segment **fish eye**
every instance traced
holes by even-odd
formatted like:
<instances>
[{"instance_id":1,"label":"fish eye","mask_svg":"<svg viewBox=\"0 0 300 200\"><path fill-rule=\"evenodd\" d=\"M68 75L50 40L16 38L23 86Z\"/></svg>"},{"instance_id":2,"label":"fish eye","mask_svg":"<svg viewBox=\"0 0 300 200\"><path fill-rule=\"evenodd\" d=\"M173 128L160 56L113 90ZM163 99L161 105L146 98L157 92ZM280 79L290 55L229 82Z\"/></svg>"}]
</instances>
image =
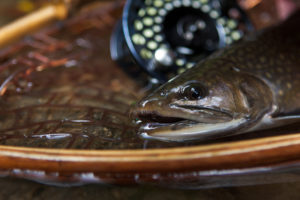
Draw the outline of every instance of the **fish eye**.
<instances>
[{"instance_id":1,"label":"fish eye","mask_svg":"<svg viewBox=\"0 0 300 200\"><path fill-rule=\"evenodd\" d=\"M195 83L187 85L185 88L184 88L182 93L185 99L190 100L197 100L201 99L205 97L205 90L203 86Z\"/></svg>"}]
</instances>

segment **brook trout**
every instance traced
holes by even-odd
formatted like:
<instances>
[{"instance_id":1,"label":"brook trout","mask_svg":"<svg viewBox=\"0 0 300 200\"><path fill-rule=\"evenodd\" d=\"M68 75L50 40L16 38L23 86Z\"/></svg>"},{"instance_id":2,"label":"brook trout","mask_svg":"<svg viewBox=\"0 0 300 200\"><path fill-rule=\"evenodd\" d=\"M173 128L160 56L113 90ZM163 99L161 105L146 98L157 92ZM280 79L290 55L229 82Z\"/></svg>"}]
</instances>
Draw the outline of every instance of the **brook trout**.
<instances>
[{"instance_id":1,"label":"brook trout","mask_svg":"<svg viewBox=\"0 0 300 200\"><path fill-rule=\"evenodd\" d=\"M208 139L276 127L300 121L300 12L298 12L280 25L271 28L241 41L230 47L217 52L191 69L167 82L140 102L133 113L142 121L141 132L142 136L161 140L178 141L197 139Z\"/></svg>"}]
</instances>

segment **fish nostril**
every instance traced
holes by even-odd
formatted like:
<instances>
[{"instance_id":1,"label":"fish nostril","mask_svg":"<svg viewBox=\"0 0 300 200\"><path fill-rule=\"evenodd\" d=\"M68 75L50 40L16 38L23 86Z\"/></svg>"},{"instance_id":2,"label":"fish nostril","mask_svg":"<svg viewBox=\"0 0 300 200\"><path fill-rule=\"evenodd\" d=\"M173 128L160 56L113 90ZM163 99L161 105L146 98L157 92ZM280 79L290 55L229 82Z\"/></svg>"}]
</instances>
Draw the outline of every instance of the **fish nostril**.
<instances>
[{"instance_id":1,"label":"fish nostril","mask_svg":"<svg viewBox=\"0 0 300 200\"><path fill-rule=\"evenodd\" d=\"M152 101L149 100L144 100L139 103L139 107L143 107L143 108L147 106L148 105L150 104L148 103Z\"/></svg>"},{"instance_id":2,"label":"fish nostril","mask_svg":"<svg viewBox=\"0 0 300 200\"><path fill-rule=\"evenodd\" d=\"M139 103L139 106L145 108L145 107L149 107L157 105L162 102L157 98L149 98L151 99L144 100Z\"/></svg>"}]
</instances>

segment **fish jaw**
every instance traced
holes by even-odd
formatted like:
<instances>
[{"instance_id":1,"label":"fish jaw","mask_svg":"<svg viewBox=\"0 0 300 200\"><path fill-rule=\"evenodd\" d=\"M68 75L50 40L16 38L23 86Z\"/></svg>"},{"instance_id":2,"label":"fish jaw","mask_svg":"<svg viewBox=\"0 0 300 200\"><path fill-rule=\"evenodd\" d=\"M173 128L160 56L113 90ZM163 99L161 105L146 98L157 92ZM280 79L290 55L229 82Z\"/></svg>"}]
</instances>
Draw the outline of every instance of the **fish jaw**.
<instances>
[{"instance_id":1,"label":"fish jaw","mask_svg":"<svg viewBox=\"0 0 300 200\"><path fill-rule=\"evenodd\" d=\"M246 123L248 118L244 117L236 118L239 116L234 116L224 111L218 110L214 108L198 108L191 113L189 108L183 108L172 104L169 108L161 109L161 112L153 110L149 110L140 108L139 110L135 110L136 114L143 122L139 130L139 134L146 139L153 139L165 141L171 141L182 142L190 140L201 140L208 139L225 136L229 132L234 133L242 127L245 127L241 125Z\"/></svg>"},{"instance_id":2,"label":"fish jaw","mask_svg":"<svg viewBox=\"0 0 300 200\"><path fill-rule=\"evenodd\" d=\"M231 121L234 117L229 113L214 108L202 107L193 107L192 110L189 106L185 107L178 105L172 104L164 108L159 111L155 109L140 108L135 110L132 114L145 121L157 122L166 123L171 123L179 121L190 121L200 123L217 123Z\"/></svg>"},{"instance_id":3,"label":"fish jaw","mask_svg":"<svg viewBox=\"0 0 300 200\"><path fill-rule=\"evenodd\" d=\"M205 140L212 139L224 136L229 136L225 133L231 132L231 134L235 134L239 132L243 125L247 124L247 119L243 118L235 119L227 122L215 123L202 123L190 124L183 127L179 127L182 125L184 126L184 123L180 124L179 123L170 125L169 123L168 125L160 124L148 123L141 127L140 131L140 135L144 138L149 139L153 139L157 140L166 141L182 142L192 140Z\"/></svg>"}]
</instances>

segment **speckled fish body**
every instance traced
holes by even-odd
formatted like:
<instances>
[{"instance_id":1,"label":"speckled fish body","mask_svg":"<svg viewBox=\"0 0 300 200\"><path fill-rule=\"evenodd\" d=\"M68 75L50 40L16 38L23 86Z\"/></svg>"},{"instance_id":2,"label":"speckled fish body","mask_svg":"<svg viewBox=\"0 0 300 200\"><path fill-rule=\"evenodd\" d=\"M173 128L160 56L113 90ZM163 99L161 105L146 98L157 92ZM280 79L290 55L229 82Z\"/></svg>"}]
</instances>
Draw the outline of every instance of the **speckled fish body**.
<instances>
[{"instance_id":1,"label":"speckled fish body","mask_svg":"<svg viewBox=\"0 0 300 200\"><path fill-rule=\"evenodd\" d=\"M189 70L171 80L159 88L140 102L134 113L142 120L141 134L146 137L163 140L181 141L195 139L203 139L221 137L279 126L300 121L300 12L298 11L295 15L279 25L247 38L232 46L216 53Z\"/></svg>"}]
</instances>

